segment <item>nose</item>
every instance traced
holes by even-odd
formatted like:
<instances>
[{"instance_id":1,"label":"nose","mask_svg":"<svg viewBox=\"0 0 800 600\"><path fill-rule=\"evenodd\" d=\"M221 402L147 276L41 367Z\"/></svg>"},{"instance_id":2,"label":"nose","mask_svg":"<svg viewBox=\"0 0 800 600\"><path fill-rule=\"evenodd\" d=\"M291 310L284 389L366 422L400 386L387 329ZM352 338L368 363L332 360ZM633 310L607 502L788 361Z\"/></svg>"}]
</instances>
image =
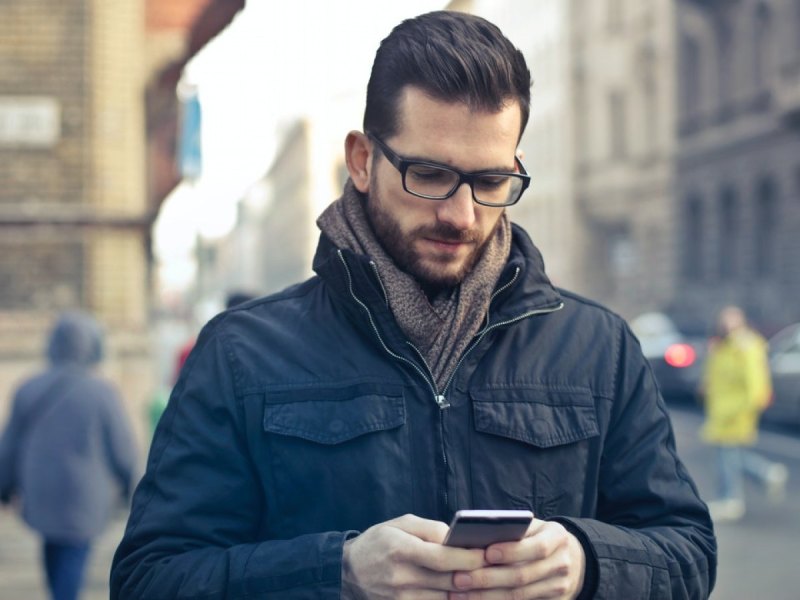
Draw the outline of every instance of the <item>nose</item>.
<instances>
[{"instance_id":1,"label":"nose","mask_svg":"<svg viewBox=\"0 0 800 600\"><path fill-rule=\"evenodd\" d=\"M464 182L455 190L454 194L445 200L441 201L437 213L437 217L440 222L447 223L459 230L467 230L473 227L475 222L475 204L472 197L472 191L468 183Z\"/></svg>"}]
</instances>

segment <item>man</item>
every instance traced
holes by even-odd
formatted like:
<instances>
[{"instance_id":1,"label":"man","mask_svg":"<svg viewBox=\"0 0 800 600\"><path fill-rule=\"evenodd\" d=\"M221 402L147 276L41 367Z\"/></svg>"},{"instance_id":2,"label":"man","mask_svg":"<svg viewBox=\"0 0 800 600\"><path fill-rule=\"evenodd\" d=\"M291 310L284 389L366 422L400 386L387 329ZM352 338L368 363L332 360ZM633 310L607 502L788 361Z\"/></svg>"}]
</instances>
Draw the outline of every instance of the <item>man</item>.
<instances>
[{"instance_id":1,"label":"man","mask_svg":"<svg viewBox=\"0 0 800 600\"><path fill-rule=\"evenodd\" d=\"M274 296L251 302L218 316L204 329L176 387L153 444L147 473L136 495L131 518L111 571L113 598L577 598L707 597L715 577L715 541L706 508L675 452L671 428L649 369L625 323L606 310L549 284L540 255L524 232L508 222L504 208L518 201L529 180L515 151L528 117L530 76L522 56L495 26L477 17L436 11L399 24L378 48L368 88L363 132L350 132L345 144L350 179L343 194L318 220L322 233L313 266L318 276ZM476 550L442 546L450 517L461 508L531 509L537 516L523 540Z\"/></svg>"},{"instance_id":2,"label":"man","mask_svg":"<svg viewBox=\"0 0 800 600\"><path fill-rule=\"evenodd\" d=\"M720 311L717 319L718 339L712 342L705 368L703 385L706 417L702 433L705 440L717 448L719 478L717 499L708 503L713 520L719 521L733 521L741 519L745 512L744 476L748 475L761 483L770 498L778 499L783 495L789 472L784 464L771 461L749 448L756 443L760 413L768 406L772 391L765 339L748 326L744 312L738 306L727 306Z\"/></svg>"}]
</instances>

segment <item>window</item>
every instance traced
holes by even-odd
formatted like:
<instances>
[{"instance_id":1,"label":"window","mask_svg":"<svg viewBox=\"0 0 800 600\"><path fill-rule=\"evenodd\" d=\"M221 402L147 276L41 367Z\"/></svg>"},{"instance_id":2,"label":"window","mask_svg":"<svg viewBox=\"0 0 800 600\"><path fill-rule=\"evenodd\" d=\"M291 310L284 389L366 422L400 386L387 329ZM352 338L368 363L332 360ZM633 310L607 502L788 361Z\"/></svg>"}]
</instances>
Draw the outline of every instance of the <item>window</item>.
<instances>
[{"instance_id":1,"label":"window","mask_svg":"<svg viewBox=\"0 0 800 600\"><path fill-rule=\"evenodd\" d=\"M645 118L644 129L646 133L645 145L647 152L650 156L654 156L659 152L660 124L660 113L658 107L658 95L655 81L646 81L643 87L643 94L645 109Z\"/></svg>"},{"instance_id":2,"label":"window","mask_svg":"<svg viewBox=\"0 0 800 600\"><path fill-rule=\"evenodd\" d=\"M734 190L727 187L720 195L718 262L718 272L721 280L731 280L738 274L738 252L740 236L739 228L737 199Z\"/></svg>"},{"instance_id":3,"label":"window","mask_svg":"<svg viewBox=\"0 0 800 600\"><path fill-rule=\"evenodd\" d=\"M617 279L628 277L634 274L637 261L637 255L635 245L631 235L627 224L621 224L611 227L609 232L608 259L613 276Z\"/></svg>"},{"instance_id":4,"label":"window","mask_svg":"<svg viewBox=\"0 0 800 600\"><path fill-rule=\"evenodd\" d=\"M685 278L690 281L700 281L703 274L703 236L704 232L702 199L696 195L688 197L685 205L683 219L683 232L684 236L680 243L683 249L682 271Z\"/></svg>"},{"instance_id":5,"label":"window","mask_svg":"<svg viewBox=\"0 0 800 600\"><path fill-rule=\"evenodd\" d=\"M777 257L775 250L777 246L776 241L778 210L778 195L775 183L771 178L763 178L759 184L757 190L754 238L755 246L755 263L756 277L761 278L767 277L775 272L775 264Z\"/></svg>"},{"instance_id":6,"label":"window","mask_svg":"<svg viewBox=\"0 0 800 600\"><path fill-rule=\"evenodd\" d=\"M772 18L769 9L765 4L761 3L757 8L755 14L754 48L753 55L753 82L756 89L760 90L768 81L772 65L772 54L771 50L772 38L771 32Z\"/></svg>"},{"instance_id":7,"label":"window","mask_svg":"<svg viewBox=\"0 0 800 600\"><path fill-rule=\"evenodd\" d=\"M642 145L647 155L655 155L658 149L660 118L658 107L658 89L657 84L658 78L654 47L655 43L654 39L649 39L641 45L638 52L638 63L639 77L643 107L643 122L641 128L644 138Z\"/></svg>"},{"instance_id":8,"label":"window","mask_svg":"<svg viewBox=\"0 0 800 600\"><path fill-rule=\"evenodd\" d=\"M607 0L607 27L610 34L619 33L623 30L624 20L624 13L623 0Z\"/></svg>"},{"instance_id":9,"label":"window","mask_svg":"<svg viewBox=\"0 0 800 600\"><path fill-rule=\"evenodd\" d=\"M576 111L574 137L574 145L578 167L585 167L589 157L589 149L591 145L589 126L589 107L586 77L582 71L575 75L575 95L574 99Z\"/></svg>"},{"instance_id":10,"label":"window","mask_svg":"<svg viewBox=\"0 0 800 600\"><path fill-rule=\"evenodd\" d=\"M800 204L800 165L795 168L795 200Z\"/></svg>"},{"instance_id":11,"label":"window","mask_svg":"<svg viewBox=\"0 0 800 600\"><path fill-rule=\"evenodd\" d=\"M726 107L730 98L730 89L733 82L734 68L733 60L734 56L733 46L731 42L731 33L730 28L727 23L720 22L717 27L716 35L717 47L717 61L718 65L717 72L718 102L720 110L724 110Z\"/></svg>"},{"instance_id":12,"label":"window","mask_svg":"<svg viewBox=\"0 0 800 600\"><path fill-rule=\"evenodd\" d=\"M796 56L800 57L800 36L795 33L800 30L800 0L795 0L794 13L794 19L792 31L792 39L794 39L796 44L795 51Z\"/></svg>"},{"instance_id":13,"label":"window","mask_svg":"<svg viewBox=\"0 0 800 600\"><path fill-rule=\"evenodd\" d=\"M609 98L610 150L612 158L624 158L627 154L627 137L625 115L625 97L621 92L615 91L610 94Z\"/></svg>"},{"instance_id":14,"label":"window","mask_svg":"<svg viewBox=\"0 0 800 600\"><path fill-rule=\"evenodd\" d=\"M681 96L682 100L682 107L684 115L692 115L700 109L702 94L701 57L701 53L699 43L694 39L684 35L681 45L681 63L682 76L680 80L682 84Z\"/></svg>"}]
</instances>

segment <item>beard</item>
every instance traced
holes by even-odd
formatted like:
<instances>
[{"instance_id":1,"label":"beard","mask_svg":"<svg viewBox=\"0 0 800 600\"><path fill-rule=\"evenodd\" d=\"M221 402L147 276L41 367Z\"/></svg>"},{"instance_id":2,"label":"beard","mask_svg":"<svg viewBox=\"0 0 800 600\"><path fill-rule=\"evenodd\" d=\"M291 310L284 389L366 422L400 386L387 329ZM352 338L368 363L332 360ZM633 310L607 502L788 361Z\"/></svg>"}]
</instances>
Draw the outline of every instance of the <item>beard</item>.
<instances>
[{"instance_id":1,"label":"beard","mask_svg":"<svg viewBox=\"0 0 800 600\"><path fill-rule=\"evenodd\" d=\"M495 234L500 224L500 218L485 239L479 229L461 230L446 223L436 223L432 225L423 225L405 233L389 211L385 210L377 191L377 186L374 181L366 201L366 214L378 241L400 269L415 278L424 290L435 293L458 286L472 270L482 256L488 242ZM427 254L423 257L415 247L416 240L430 238L443 241L474 244L471 252L465 259L456 259L448 255Z\"/></svg>"}]
</instances>

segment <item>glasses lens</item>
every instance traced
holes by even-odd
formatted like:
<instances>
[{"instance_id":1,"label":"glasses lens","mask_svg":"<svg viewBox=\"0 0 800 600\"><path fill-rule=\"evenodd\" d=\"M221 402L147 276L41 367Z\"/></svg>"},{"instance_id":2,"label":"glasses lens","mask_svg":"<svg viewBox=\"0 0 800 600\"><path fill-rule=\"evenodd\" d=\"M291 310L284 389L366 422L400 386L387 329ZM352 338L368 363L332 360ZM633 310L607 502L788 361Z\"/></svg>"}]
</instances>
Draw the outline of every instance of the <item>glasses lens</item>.
<instances>
[{"instance_id":1,"label":"glasses lens","mask_svg":"<svg viewBox=\"0 0 800 600\"><path fill-rule=\"evenodd\" d=\"M473 183L473 191L475 198L479 201L487 204L502 205L516 201L520 195L523 183L522 179L511 175L493 174L476 177Z\"/></svg>"},{"instance_id":2,"label":"glasses lens","mask_svg":"<svg viewBox=\"0 0 800 600\"><path fill-rule=\"evenodd\" d=\"M459 180L458 174L452 171L429 165L417 164L410 164L407 169L405 175L405 185L409 192L431 197L445 197L449 195L457 184Z\"/></svg>"}]
</instances>

